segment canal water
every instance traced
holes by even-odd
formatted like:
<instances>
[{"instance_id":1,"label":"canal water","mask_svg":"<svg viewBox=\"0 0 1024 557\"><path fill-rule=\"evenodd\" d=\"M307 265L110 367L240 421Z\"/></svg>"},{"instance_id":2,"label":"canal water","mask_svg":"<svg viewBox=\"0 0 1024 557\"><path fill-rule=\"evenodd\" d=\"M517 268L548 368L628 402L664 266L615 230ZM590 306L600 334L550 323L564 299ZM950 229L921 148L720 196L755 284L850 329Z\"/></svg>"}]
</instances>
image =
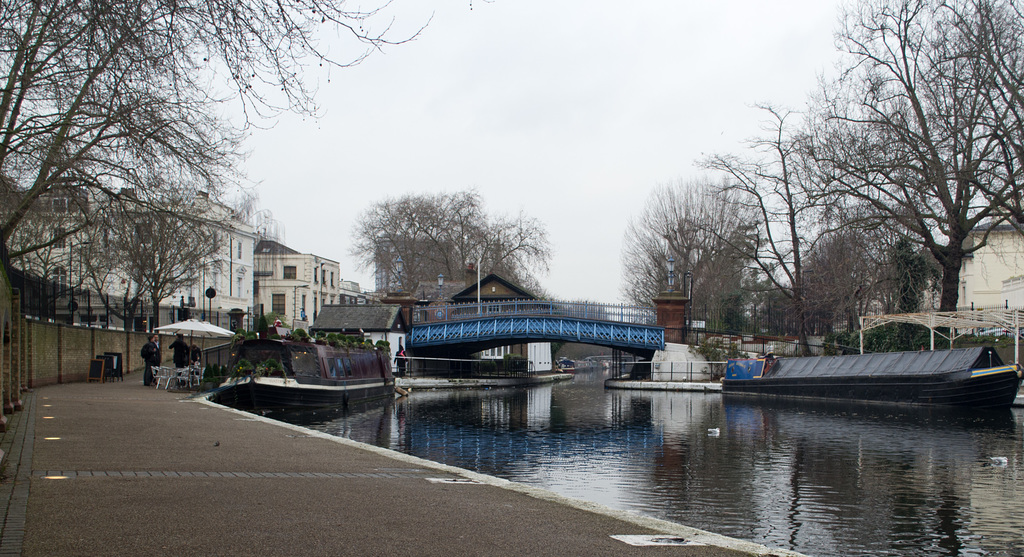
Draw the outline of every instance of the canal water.
<instances>
[{"instance_id":1,"label":"canal water","mask_svg":"<svg viewBox=\"0 0 1024 557\"><path fill-rule=\"evenodd\" d=\"M768 545L818 556L883 555L915 556L1024 555L1024 413L1019 409L984 413L885 405L818 403L805 400L781 403L718 394L605 390L606 371L579 372L573 381L541 387L468 391L416 391L404 399L355 410L268 414L272 417L321 431L554 491L561 494Z\"/></svg>"}]
</instances>

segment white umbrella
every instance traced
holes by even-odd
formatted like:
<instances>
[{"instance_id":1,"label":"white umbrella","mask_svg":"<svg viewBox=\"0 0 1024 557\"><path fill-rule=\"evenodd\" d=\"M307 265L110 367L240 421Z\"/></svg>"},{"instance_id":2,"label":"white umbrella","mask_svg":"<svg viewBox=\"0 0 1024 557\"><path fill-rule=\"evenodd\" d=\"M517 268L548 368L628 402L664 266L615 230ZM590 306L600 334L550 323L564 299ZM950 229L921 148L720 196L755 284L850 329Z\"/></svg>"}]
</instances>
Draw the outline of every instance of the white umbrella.
<instances>
[{"instance_id":1,"label":"white umbrella","mask_svg":"<svg viewBox=\"0 0 1024 557\"><path fill-rule=\"evenodd\" d=\"M191 336L202 337L229 337L235 334L228 330L204 321L200 321L195 319L189 319L183 321L155 328L156 332L167 334L187 334Z\"/></svg>"},{"instance_id":2,"label":"white umbrella","mask_svg":"<svg viewBox=\"0 0 1024 557\"><path fill-rule=\"evenodd\" d=\"M186 320L155 328L154 330L159 333L170 334L188 334L190 344L193 337L211 338L218 337L227 337L234 336L234 333L226 329L219 327L207 322L194 319ZM187 382L190 386L200 379L198 376L193 377L190 371Z\"/></svg>"}]
</instances>

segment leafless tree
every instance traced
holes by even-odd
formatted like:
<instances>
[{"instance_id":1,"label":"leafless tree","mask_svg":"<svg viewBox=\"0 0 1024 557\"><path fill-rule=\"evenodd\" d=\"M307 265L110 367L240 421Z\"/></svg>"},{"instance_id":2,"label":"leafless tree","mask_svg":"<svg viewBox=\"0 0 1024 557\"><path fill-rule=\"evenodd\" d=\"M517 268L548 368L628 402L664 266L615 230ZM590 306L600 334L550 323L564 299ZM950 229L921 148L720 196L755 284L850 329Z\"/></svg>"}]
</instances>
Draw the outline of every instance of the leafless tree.
<instances>
[{"instance_id":1,"label":"leafless tree","mask_svg":"<svg viewBox=\"0 0 1024 557\"><path fill-rule=\"evenodd\" d=\"M979 62L978 51L967 34L979 21L974 7L1006 3L982 1L896 0L870 0L859 3L847 15L838 39L846 56L841 77L824 87L819 101L811 151L823 169L823 184L833 206L852 202L871 206L870 218L865 224L876 225L880 219L903 231L931 254L942 269L939 310L955 310L958 300L959 274L964 256L985 245L987 225L1007 218L1008 200L1019 199L1024 182L1019 179L1018 163L1009 156L1008 136L1021 137L1019 125L1012 123L1010 104L1000 99L1006 94L993 68ZM982 225L978 243L966 246L965 239ZM1020 81L1019 68L1005 67L1008 79Z\"/></svg>"},{"instance_id":2,"label":"leafless tree","mask_svg":"<svg viewBox=\"0 0 1024 557\"><path fill-rule=\"evenodd\" d=\"M649 196L641 214L631 219L624 235L622 253L623 298L636 305L650 305L652 299L667 288L667 260L670 255L675 261L676 276L675 289L680 291L684 286L681 279L687 271L692 273L691 297L711 307L717 307L724 296L741 288L743 263L736 258L728 243L722 240L737 230L736 224L744 219L737 205L730 203L728 192L720 185L703 178L657 186Z\"/></svg>"},{"instance_id":3,"label":"leafless tree","mask_svg":"<svg viewBox=\"0 0 1024 557\"><path fill-rule=\"evenodd\" d=\"M485 213L480 195L474 190L454 193L407 195L397 198L388 198L373 205L361 215L354 231L353 256L357 257L364 268L374 268L385 275L389 287L407 288L421 282L434 281L439 273L457 277L463 276L467 264L481 258L481 269L497 273L528 288L537 283L532 273L546 270L550 251L543 223L526 215L490 217ZM400 278L395 264L400 256L403 263L403 270Z\"/></svg>"},{"instance_id":4,"label":"leafless tree","mask_svg":"<svg viewBox=\"0 0 1024 557\"><path fill-rule=\"evenodd\" d=\"M55 188L42 197L34 205L9 241L13 254L12 258L22 270L33 273L46 280L67 285L73 280L80 280L81 275L69 273L70 262L70 246L73 237L87 227L88 221L82 217L88 214L87 203L73 190ZM7 191L3 194L5 201L3 205L8 206L17 198L17 193Z\"/></svg>"},{"instance_id":5,"label":"leafless tree","mask_svg":"<svg viewBox=\"0 0 1024 557\"><path fill-rule=\"evenodd\" d=\"M325 71L355 63L372 50L388 44L387 27L374 29L376 11L349 10L344 0L55 0L51 2L12 0L0 4L0 175L9 189L0 212L0 240L12 240L35 204L56 189L77 190L89 203L128 202L116 193L123 188L135 189L131 201L144 208L184 185L215 193L224 181L233 179L241 129L225 121L223 101L238 100L250 122L281 110L316 112L307 70L326 66ZM340 34L361 45L347 58L333 57L319 40L329 33ZM14 247L12 256L43 247L37 241ZM61 237L49 236L42 244L61 241ZM81 221L88 222L90 215L83 211Z\"/></svg>"},{"instance_id":6,"label":"leafless tree","mask_svg":"<svg viewBox=\"0 0 1024 557\"><path fill-rule=\"evenodd\" d=\"M101 219L113 225L93 230L88 248L82 255L87 258L90 284L99 292L124 291L123 300L103 299L108 311L123 318L125 313L134 314L134 310L143 300L151 305L153 318L158 319L159 302L182 288L191 285L196 275L196 266L211 259L222 245L217 228L208 222L205 204L178 197L165 199L160 204L153 204L158 210L140 211L134 203L113 204L105 208Z\"/></svg>"},{"instance_id":7,"label":"leafless tree","mask_svg":"<svg viewBox=\"0 0 1024 557\"><path fill-rule=\"evenodd\" d=\"M894 310L895 293L906 281L897 276L894 264L901 232L884 227L864 228L855 224L864 218L857 215L849 216L843 212L832 215L834 220L805 257L805 279L808 307L815 317L822 318L818 334L844 329L851 332L859 327L858 317L870 313L888 313ZM855 211L855 207L845 207L849 211ZM906 255L901 250L899 256Z\"/></svg>"},{"instance_id":8,"label":"leafless tree","mask_svg":"<svg viewBox=\"0 0 1024 557\"><path fill-rule=\"evenodd\" d=\"M1019 228L1024 227L1024 188L1006 185L1008 181L1022 182L1024 170L1024 14L1019 3L1013 0L949 0L943 3L943 10L956 30L955 39L948 55L958 57L976 65L979 72L988 80L977 91L978 98L982 99L990 118L991 133L999 144L997 158L1001 159L1001 165L994 165L998 172L979 183L986 195L1012 216L1010 222ZM949 77L964 87L971 87L970 74L965 78L953 73Z\"/></svg>"},{"instance_id":9,"label":"leafless tree","mask_svg":"<svg viewBox=\"0 0 1024 557\"><path fill-rule=\"evenodd\" d=\"M706 168L722 171L729 182L726 189L734 198L743 213L751 216L743 222L736 223L740 235L719 236L758 271L760 277L790 301L799 326L798 340L802 351L808 354L807 321L808 317L805 255L814 250L814 243L822 233L823 210L815 201L813 194L813 165L802 148L802 142L792 130L794 124L786 121L796 117L792 112L765 105L760 107L771 117L765 124L765 135L750 142L751 155L746 157L731 155L713 155L702 162Z\"/></svg>"}]
</instances>

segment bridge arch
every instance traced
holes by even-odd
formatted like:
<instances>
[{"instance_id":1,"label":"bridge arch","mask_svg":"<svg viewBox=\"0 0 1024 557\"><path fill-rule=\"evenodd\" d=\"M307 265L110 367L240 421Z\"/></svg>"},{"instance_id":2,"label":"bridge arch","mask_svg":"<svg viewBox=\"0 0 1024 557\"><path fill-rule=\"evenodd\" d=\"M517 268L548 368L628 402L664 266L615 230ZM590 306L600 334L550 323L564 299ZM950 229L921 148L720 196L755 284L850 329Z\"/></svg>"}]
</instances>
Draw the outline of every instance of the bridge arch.
<instances>
[{"instance_id":1,"label":"bridge arch","mask_svg":"<svg viewBox=\"0 0 1024 557\"><path fill-rule=\"evenodd\" d=\"M504 303L464 304L449 306L435 306L416 310L407 340L407 347L418 355L431 356L462 356L490 348L516 343L560 341L600 345L633 353L649 359L655 351L665 349L665 328L654 324L654 314L651 308L542 301Z\"/></svg>"}]
</instances>

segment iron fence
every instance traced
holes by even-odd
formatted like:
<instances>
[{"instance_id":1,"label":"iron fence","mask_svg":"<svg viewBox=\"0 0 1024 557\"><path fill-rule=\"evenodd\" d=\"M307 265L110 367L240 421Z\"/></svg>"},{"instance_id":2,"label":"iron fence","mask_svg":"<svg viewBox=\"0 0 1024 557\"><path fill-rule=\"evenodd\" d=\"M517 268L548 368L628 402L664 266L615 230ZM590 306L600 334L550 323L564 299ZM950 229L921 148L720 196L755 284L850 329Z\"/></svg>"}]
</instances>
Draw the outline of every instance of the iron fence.
<instances>
[{"instance_id":1,"label":"iron fence","mask_svg":"<svg viewBox=\"0 0 1024 557\"><path fill-rule=\"evenodd\" d=\"M705 305L690 306L687 321L688 329L696 331L716 331L732 334L763 335L782 337L799 335L801 322L799 315L787 304L754 304L745 306L726 308L718 308ZM808 311L804 320L804 330L808 336L824 336L830 333L841 333L858 329L859 322L856 316L831 314L819 311Z\"/></svg>"},{"instance_id":2,"label":"iron fence","mask_svg":"<svg viewBox=\"0 0 1024 557\"><path fill-rule=\"evenodd\" d=\"M501 360L485 359L451 359L416 357L408 357L404 377L464 379L526 377L534 375L536 371L528 360L524 358L510 358Z\"/></svg>"},{"instance_id":3,"label":"iron fence","mask_svg":"<svg viewBox=\"0 0 1024 557\"><path fill-rule=\"evenodd\" d=\"M225 328L231 328L231 316L226 312L218 310L199 312L193 308L170 305L160 305L155 319L150 305L140 301L131 301L87 288L78 287L55 281L51 281L8 265L6 267L11 286L20 292L21 311L24 317L44 321L95 327L125 329L136 331L148 331L158 324L166 324L187 319L191 317L199 318Z\"/></svg>"},{"instance_id":4,"label":"iron fence","mask_svg":"<svg viewBox=\"0 0 1024 557\"><path fill-rule=\"evenodd\" d=\"M622 363L617 369L620 377L655 381L676 382L708 382L723 376L727 361L667 361L663 362L637 361L638 362Z\"/></svg>"}]
</instances>

